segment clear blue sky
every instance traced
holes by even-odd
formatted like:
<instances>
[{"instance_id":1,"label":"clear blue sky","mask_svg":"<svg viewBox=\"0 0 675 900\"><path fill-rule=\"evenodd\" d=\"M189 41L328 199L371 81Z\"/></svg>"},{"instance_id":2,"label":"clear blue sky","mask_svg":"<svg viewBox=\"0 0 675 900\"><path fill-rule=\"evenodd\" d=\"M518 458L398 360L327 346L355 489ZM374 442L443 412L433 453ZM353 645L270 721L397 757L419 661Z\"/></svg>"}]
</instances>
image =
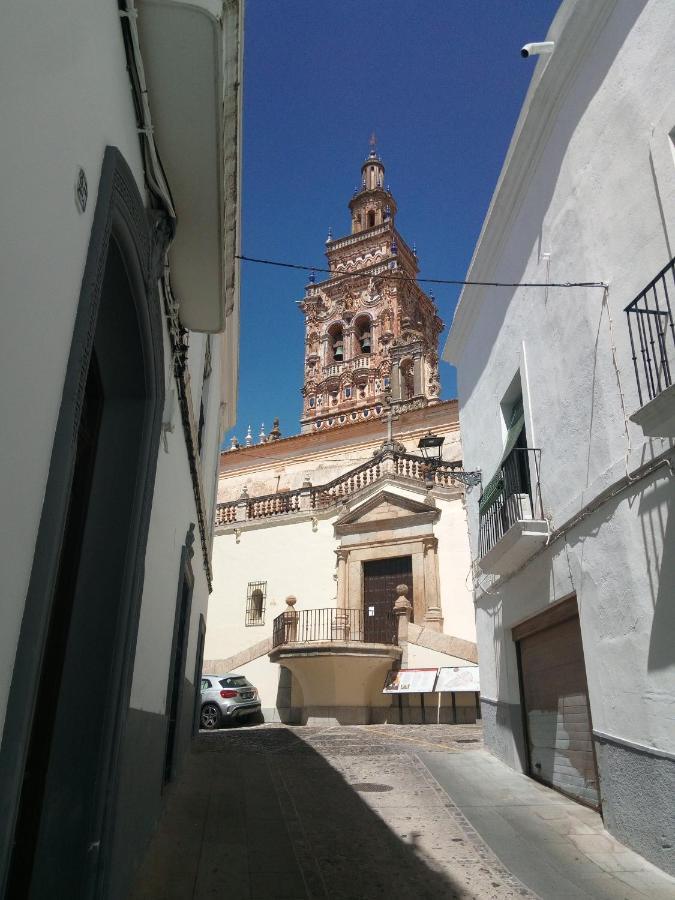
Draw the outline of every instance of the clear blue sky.
<instances>
[{"instance_id":1,"label":"clear blue sky","mask_svg":"<svg viewBox=\"0 0 675 900\"><path fill-rule=\"evenodd\" d=\"M358 183L371 132L375 131L388 182L398 203L397 225L407 242L417 244L422 276L459 279L465 275L536 60L522 60L519 51L522 44L543 39L559 4L558 0L395 0L384 3L348 0L246 0L242 252L247 255L324 267L324 243L329 225L335 237L349 233L348 201ZM302 298L307 277L301 272L243 263L242 270L240 386L236 433L242 442L249 423L256 438L262 421L267 432L278 415L284 436L299 432L303 367L303 318L294 301ZM450 325L459 289L438 285L434 292L442 319ZM454 369L441 363L442 397L453 397L457 388Z\"/></svg>"}]
</instances>

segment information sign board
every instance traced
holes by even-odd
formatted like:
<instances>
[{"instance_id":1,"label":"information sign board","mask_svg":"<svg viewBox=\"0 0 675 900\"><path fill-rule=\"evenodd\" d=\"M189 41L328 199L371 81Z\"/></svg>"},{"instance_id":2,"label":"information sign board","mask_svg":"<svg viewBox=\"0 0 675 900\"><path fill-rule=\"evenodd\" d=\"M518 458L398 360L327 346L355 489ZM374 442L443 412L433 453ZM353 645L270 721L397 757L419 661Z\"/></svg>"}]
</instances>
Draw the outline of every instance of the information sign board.
<instances>
[{"instance_id":1,"label":"information sign board","mask_svg":"<svg viewBox=\"0 0 675 900\"><path fill-rule=\"evenodd\" d=\"M458 667L443 667L438 670L438 677L436 683L435 690L439 692L456 692L461 691L476 692L480 692L479 675L479 666L460 666Z\"/></svg>"},{"instance_id":2,"label":"information sign board","mask_svg":"<svg viewBox=\"0 0 675 900\"><path fill-rule=\"evenodd\" d=\"M433 692L438 670L437 668L420 668L414 669L389 670L382 693L389 694L428 693Z\"/></svg>"}]
</instances>

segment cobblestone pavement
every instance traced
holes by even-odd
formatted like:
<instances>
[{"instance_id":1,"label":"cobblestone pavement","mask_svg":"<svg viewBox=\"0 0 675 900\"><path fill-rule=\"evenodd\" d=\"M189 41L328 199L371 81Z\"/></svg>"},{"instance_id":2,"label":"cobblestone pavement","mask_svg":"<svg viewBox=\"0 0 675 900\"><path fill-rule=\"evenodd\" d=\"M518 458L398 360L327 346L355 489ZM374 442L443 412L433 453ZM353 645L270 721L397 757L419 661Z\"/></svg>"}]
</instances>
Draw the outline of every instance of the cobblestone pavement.
<instances>
[{"instance_id":1,"label":"cobblestone pavement","mask_svg":"<svg viewBox=\"0 0 675 900\"><path fill-rule=\"evenodd\" d=\"M418 748L462 754L482 745L480 726L384 726L301 728L268 725L201 735L177 784L170 794L160 826L145 859L134 895L135 900L199 898L291 898L330 898L336 900L402 900L536 897L505 869L442 790L416 755Z\"/></svg>"},{"instance_id":2,"label":"cobblestone pavement","mask_svg":"<svg viewBox=\"0 0 675 900\"><path fill-rule=\"evenodd\" d=\"M218 898L233 900L314 900L434 900L438 898L541 898L545 900L585 900L607 898L675 897L662 875L636 856L608 837L598 815L511 771L482 750L481 725L287 727L266 725L200 735L177 783L172 786L160 825L142 866L132 900L172 900ZM599 848L576 845L601 841L603 853L626 870L612 874L591 856ZM507 869L470 822L470 818L498 851ZM516 872L536 893L517 879Z\"/></svg>"}]
</instances>

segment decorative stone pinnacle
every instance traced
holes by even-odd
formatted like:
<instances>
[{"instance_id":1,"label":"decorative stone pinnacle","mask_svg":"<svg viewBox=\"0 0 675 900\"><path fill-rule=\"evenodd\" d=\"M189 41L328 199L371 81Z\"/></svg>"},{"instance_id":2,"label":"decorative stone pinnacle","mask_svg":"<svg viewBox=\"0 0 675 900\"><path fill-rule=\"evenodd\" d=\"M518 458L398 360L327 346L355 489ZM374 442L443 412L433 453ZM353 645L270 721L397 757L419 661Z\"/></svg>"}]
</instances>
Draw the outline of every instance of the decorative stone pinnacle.
<instances>
[{"instance_id":1,"label":"decorative stone pinnacle","mask_svg":"<svg viewBox=\"0 0 675 900\"><path fill-rule=\"evenodd\" d=\"M292 595L288 595L290 596L287 596L285 601L288 607L293 608L297 602L297 598Z\"/></svg>"}]
</instances>

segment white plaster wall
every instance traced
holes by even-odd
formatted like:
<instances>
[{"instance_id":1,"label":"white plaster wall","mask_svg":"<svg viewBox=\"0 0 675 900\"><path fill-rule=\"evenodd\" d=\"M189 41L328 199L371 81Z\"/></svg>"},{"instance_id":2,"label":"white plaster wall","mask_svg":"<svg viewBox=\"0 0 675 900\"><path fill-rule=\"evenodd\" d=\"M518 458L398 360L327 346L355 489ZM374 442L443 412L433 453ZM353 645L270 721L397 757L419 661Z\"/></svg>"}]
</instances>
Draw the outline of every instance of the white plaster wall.
<instances>
[{"instance_id":1,"label":"white plaster wall","mask_svg":"<svg viewBox=\"0 0 675 900\"><path fill-rule=\"evenodd\" d=\"M133 171L141 196L145 196L143 169L116 3L64 0L58 4L41 1L32 3L11 2L4 10L0 39L0 156L3 170L0 222L0 294L3 298L4 325L1 332L0 373L13 390L4 391L0 400L2 421L11 425L3 430L3 465L0 471L0 494L8 514L1 518L0 565L4 577L0 629L0 724L3 720L43 499L81 283L95 209L101 165L106 145L116 145ZM167 436L168 452L160 446L147 549L145 578L130 706L164 713L181 548L190 522L198 523L178 403L174 404L174 433ZM202 468L205 499L210 510L214 501L220 436L221 366L222 341L212 338L213 362ZM195 579L185 677L193 679L199 614L206 616L208 592L199 533L196 527L193 564ZM191 334L189 361L198 422L205 335ZM89 195L85 213L76 209L74 189L79 165L86 171ZM168 338L164 328L167 393L172 387Z\"/></svg>"},{"instance_id":2,"label":"white plaster wall","mask_svg":"<svg viewBox=\"0 0 675 900\"><path fill-rule=\"evenodd\" d=\"M0 495L5 513L0 522L0 570L4 574L0 629L0 723L4 722L6 704L55 431L105 145L117 145L134 172L140 191L144 193L140 154L116 3L75 0L4 3L0 33L0 158L2 162L2 202L0 206L0 292L3 308L3 327L0 333L0 377L7 388L0 398L3 464L0 470ZM78 166L86 170L90 198L84 215L78 212L73 198Z\"/></svg>"},{"instance_id":3,"label":"white plaster wall","mask_svg":"<svg viewBox=\"0 0 675 900\"><path fill-rule=\"evenodd\" d=\"M296 610L325 608L337 606L336 557L334 551L337 545L333 533L334 518L319 520L315 532L310 521L285 524L281 522L243 532L237 545L234 534L223 534L215 536L213 549L214 589L209 604L209 613L204 656L205 660L224 659L272 635L273 619L286 609L285 599L289 594L297 597ZM249 581L267 581L265 624L261 626L245 626L245 617L248 585Z\"/></svg>"},{"instance_id":4,"label":"white plaster wall","mask_svg":"<svg viewBox=\"0 0 675 900\"><path fill-rule=\"evenodd\" d=\"M672 197L675 161L669 166L651 167L650 152L657 126L664 140L675 124L673 105L675 20L669 0L654 0L645 4L617 3L596 44L578 67L538 161L522 188L490 271L490 280L554 281L605 280L611 283L607 305L600 289L495 289L483 291L481 308L477 291L466 291L461 304L471 304L478 314L456 356L465 465L483 470L484 483L491 477L503 451L503 426L499 402L519 367L523 381L529 444L542 448L541 487L545 513L555 528L621 476L627 469L663 451L666 442L644 440L640 428L624 420L619 381L628 415L639 407L623 308L674 255L667 236L674 223L663 219L656 192ZM655 486L642 482L580 524L571 534L528 565L522 574L494 587L479 601L478 639L484 695L518 703L513 641L502 631L574 589L578 594L594 727L631 740L650 743L672 752L675 748L672 690L675 660L664 644L664 632L672 632L672 617L665 611L673 590L672 483L662 475ZM468 504L472 551L477 554L478 518L476 496ZM619 372L612 365L612 342L615 346Z\"/></svg>"},{"instance_id":5,"label":"white plaster wall","mask_svg":"<svg viewBox=\"0 0 675 900\"><path fill-rule=\"evenodd\" d=\"M168 439L169 453L160 448L145 562L145 578L137 641L130 705L141 710L164 714L165 708L180 568L181 552L190 523L195 523L192 565L195 580L192 599L185 676L192 683L194 677L199 615L206 615L209 595L192 486L189 475L186 447L181 426Z\"/></svg>"},{"instance_id":6,"label":"white plaster wall","mask_svg":"<svg viewBox=\"0 0 675 900\"><path fill-rule=\"evenodd\" d=\"M460 498L449 501L437 499L437 504L441 511L440 519L434 527L434 532L438 539L438 557L441 603L444 620L443 632L472 642L476 642L476 630L473 600L472 581L470 576L471 560L467 528L466 513L463 500Z\"/></svg>"}]
</instances>

